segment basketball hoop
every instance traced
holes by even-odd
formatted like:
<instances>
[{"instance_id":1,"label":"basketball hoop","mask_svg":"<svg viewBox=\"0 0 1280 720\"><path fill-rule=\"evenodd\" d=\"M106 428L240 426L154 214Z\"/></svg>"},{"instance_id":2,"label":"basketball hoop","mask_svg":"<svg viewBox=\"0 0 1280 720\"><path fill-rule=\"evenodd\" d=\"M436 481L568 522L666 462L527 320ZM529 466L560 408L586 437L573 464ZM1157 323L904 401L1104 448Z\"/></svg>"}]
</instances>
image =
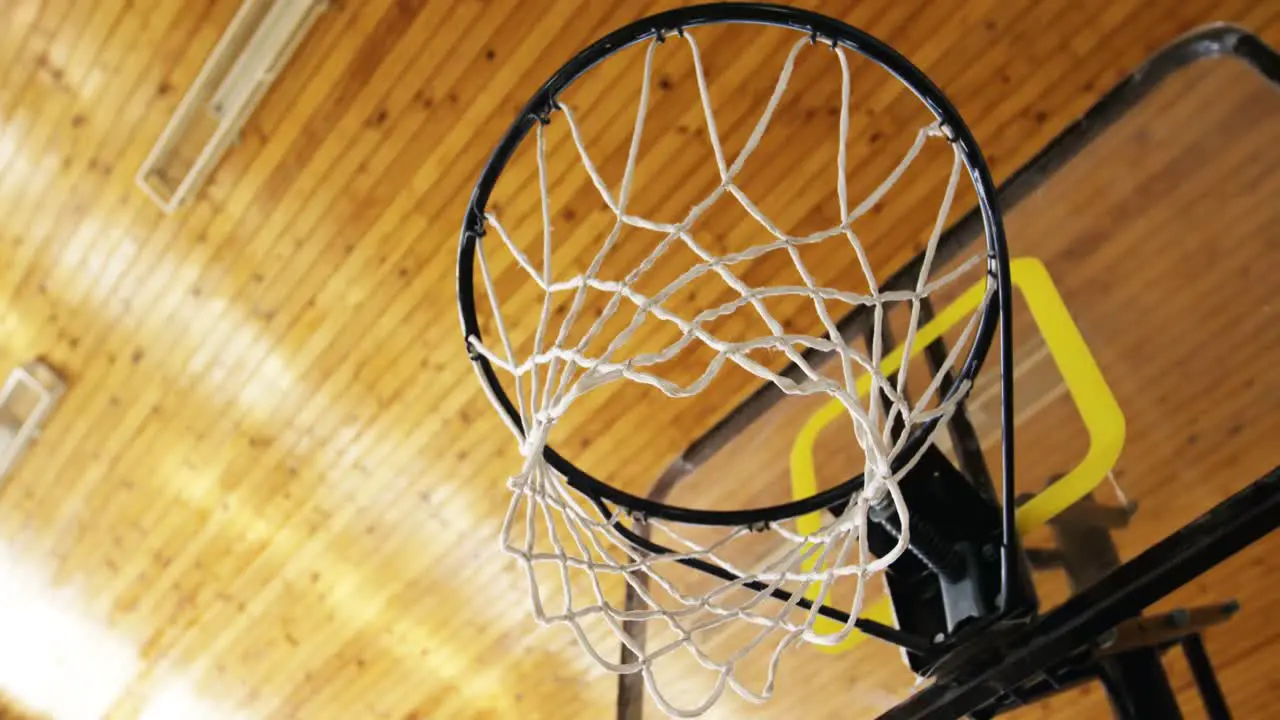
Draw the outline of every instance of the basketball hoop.
<instances>
[{"instance_id":1,"label":"basketball hoop","mask_svg":"<svg viewBox=\"0 0 1280 720\"><path fill-rule=\"evenodd\" d=\"M503 548L524 566L538 623L568 626L598 665L617 673L642 673L652 698L672 716L699 716L728 689L757 703L770 697L779 660L797 641L834 646L856 629L909 647L916 640L861 619L864 583L911 549L909 510L898 485L931 446L971 387L1003 317L1001 367L1006 411L1010 405L1008 255L990 173L970 131L940 89L897 52L862 31L816 13L767 5L732 3L685 8L652 16L609 34L571 59L535 94L497 147L474 190L460 238L458 297L468 352L486 392L518 442L524 463L506 482L512 497L501 533ZM675 399L697 396L727 367L738 368L791 394L835 398L847 412L866 459L862 474L805 498L752 509L687 508L642 497L591 475L548 445L550 431L580 398L615 383L640 383ZM817 232L790 235L735 183L784 103L798 57L811 49L835 54L840 74L839 150L834 159L840 222ZM693 69L706 137L715 158L718 186L686 208L681 221L661 221L628 212L649 110L654 58L660 45L683 45ZM770 25L797 30L772 90L741 149L731 155L721 142L695 29L728 22ZM927 144L951 148L950 173L914 278L906 287L892 288L874 272L853 224L885 198ZM846 149L851 103L850 54L872 61L912 92L932 115L884 179L863 199L850 198ZM631 144L620 182L608 183L587 148L576 108L560 97L563 91L617 52L647 42ZM886 304L910 307L910 321L899 350L908 358L917 342L922 301L985 262L984 298L961 329L946 360L914 400L906 392L907 368L885 374ZM561 122L612 221L587 268L564 278L555 271L547 163L548 127ZM536 204L541 213L541 262L531 259L490 204L490 196L518 148L531 139L537 159ZM971 180L985 227L985 253L944 271L936 269L936 250L963 175ZM532 348L517 354L500 305L498 287L482 246L509 254L508 267L535 283L540 301L531 307ZM714 252L692 227L716 203L736 203L758 228L759 242L733 252ZM703 701L681 708L668 700L653 672L655 664L681 650L716 675ZM861 267L858 290L820 281L802 259L801 249L823 243L845 243ZM661 240L620 279L603 278L599 270L627 228L648 231ZM789 258L803 283L751 286L733 268L772 254ZM721 278L736 297L682 314L669 301L703 276ZM866 308L875 316L867 352L856 350L840 332L827 304ZM810 300L821 322L817 333L796 332L772 315L767 302L785 296ZM741 309L757 314L769 333L730 341L707 329L714 321ZM697 258L656 292L641 292L636 284L677 250ZM734 561L728 547L758 534L769 534L777 546L767 559L748 567ZM693 346L712 357L695 377L676 380L662 372L663 365ZM659 350L627 353L628 344L644 322L662 324L675 338ZM899 538L892 551L872 557L864 527L894 516ZM612 647L582 627L587 620L602 621L638 660L620 664L606 658ZM768 655L766 679L751 687L735 673L742 658L758 650ZM709 639L731 626L746 637L722 657L708 651ZM798 533L788 521L841 506L815 533ZM576 339L569 330L583 319L588 295L603 298L597 319ZM623 623L659 627L671 639L658 644L635 638ZM808 358L811 352L830 353L840 361L837 377L825 376ZM609 592L624 583L641 596L644 608L626 609ZM857 584L848 604L834 607L830 587L842 578ZM678 576L689 567L720 581L710 588L692 588ZM1006 494L1011 484L1012 440L1007 421L1003 438ZM799 368L799 378L758 357L762 350ZM823 615L840 623L837 632L817 632L815 622ZM564 317L552 323L552 297L567 300ZM482 337L480 315L488 314L497 342ZM605 327L630 312L630 320L610 336ZM554 569L555 582L537 576L540 566ZM552 595L563 598L563 607L547 607Z\"/></svg>"}]
</instances>

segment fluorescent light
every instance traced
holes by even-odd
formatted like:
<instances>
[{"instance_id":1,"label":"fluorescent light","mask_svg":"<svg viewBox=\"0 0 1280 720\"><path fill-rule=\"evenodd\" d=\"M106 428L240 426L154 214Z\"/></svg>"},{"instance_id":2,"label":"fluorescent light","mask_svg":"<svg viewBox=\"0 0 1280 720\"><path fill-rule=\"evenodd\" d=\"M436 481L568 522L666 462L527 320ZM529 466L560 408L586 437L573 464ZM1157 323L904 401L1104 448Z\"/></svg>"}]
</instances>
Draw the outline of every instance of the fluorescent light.
<instances>
[{"instance_id":1,"label":"fluorescent light","mask_svg":"<svg viewBox=\"0 0 1280 720\"><path fill-rule=\"evenodd\" d=\"M279 72L288 61L320 12L327 6L326 0L247 0L234 17L138 172L135 182L168 213L173 212L197 191L228 149L239 137L241 129Z\"/></svg>"}]
</instances>

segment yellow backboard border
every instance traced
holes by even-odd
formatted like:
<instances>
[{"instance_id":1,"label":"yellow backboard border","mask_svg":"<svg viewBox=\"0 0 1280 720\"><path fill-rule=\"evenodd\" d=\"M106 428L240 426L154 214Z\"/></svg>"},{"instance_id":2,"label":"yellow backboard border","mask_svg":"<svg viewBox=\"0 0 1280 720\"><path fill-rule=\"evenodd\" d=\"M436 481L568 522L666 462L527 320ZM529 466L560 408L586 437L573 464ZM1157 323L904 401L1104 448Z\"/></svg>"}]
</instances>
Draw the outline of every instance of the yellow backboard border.
<instances>
[{"instance_id":1,"label":"yellow backboard border","mask_svg":"<svg viewBox=\"0 0 1280 720\"><path fill-rule=\"evenodd\" d=\"M1097 488L1120 457L1125 437L1125 417L1043 262L1030 256L1013 259L1010 270L1013 285L1022 295L1085 426L1090 446L1078 465L1016 510L1017 531L1022 535L1043 524ZM796 436L790 456L791 489L794 498L808 497L817 492L815 444L822 429L847 413L837 400L831 400L813 413ZM983 300L986 283L980 282L970 288L917 332L913 356L969 316ZM865 608L862 617L884 623L894 620L887 596ZM821 513L815 512L797 518L797 531L806 535L821 528ZM887 355L880 365L885 376L897 370L903 362L900 347ZM844 652L861 642L864 635L854 632L840 645L818 648L831 653ZM837 622L821 616L814 628L821 633L833 633L841 629ZM870 375L864 375L856 387L860 395L865 395L870 385ZM805 596L814 600L821 588L814 586Z\"/></svg>"}]
</instances>

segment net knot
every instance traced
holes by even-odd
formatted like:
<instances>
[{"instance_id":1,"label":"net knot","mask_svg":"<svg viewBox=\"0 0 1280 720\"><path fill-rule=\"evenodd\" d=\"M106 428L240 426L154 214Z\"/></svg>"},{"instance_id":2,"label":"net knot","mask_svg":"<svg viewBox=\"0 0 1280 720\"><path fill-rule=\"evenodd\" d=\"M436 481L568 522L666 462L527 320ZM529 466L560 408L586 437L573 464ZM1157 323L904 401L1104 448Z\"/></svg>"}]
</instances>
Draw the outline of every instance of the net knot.
<instances>
[{"instance_id":1,"label":"net knot","mask_svg":"<svg viewBox=\"0 0 1280 720\"><path fill-rule=\"evenodd\" d=\"M673 29L667 28L657 28L654 35L655 43L658 44L664 44L668 34L673 32L678 36L682 38L684 37L684 31L682 27L677 27Z\"/></svg>"},{"instance_id":2,"label":"net knot","mask_svg":"<svg viewBox=\"0 0 1280 720\"><path fill-rule=\"evenodd\" d=\"M954 142L956 138L954 130L950 125L940 120L937 120L927 127L927 132L930 137L943 138L950 142Z\"/></svg>"},{"instance_id":3,"label":"net knot","mask_svg":"<svg viewBox=\"0 0 1280 720\"><path fill-rule=\"evenodd\" d=\"M550 124L552 114L562 108L555 97L549 97L543 107L532 112L532 114L535 120L540 124L545 126Z\"/></svg>"},{"instance_id":4,"label":"net knot","mask_svg":"<svg viewBox=\"0 0 1280 720\"><path fill-rule=\"evenodd\" d=\"M816 29L810 31L810 45L816 45L818 44L825 39L820 35ZM829 38L825 38L827 44L833 51L837 49L837 41L835 37L831 37Z\"/></svg>"},{"instance_id":5,"label":"net knot","mask_svg":"<svg viewBox=\"0 0 1280 720\"><path fill-rule=\"evenodd\" d=\"M542 451L546 444L551 423L540 420L534 423L523 443L521 443L520 450L521 455L526 458L540 457Z\"/></svg>"}]
</instances>

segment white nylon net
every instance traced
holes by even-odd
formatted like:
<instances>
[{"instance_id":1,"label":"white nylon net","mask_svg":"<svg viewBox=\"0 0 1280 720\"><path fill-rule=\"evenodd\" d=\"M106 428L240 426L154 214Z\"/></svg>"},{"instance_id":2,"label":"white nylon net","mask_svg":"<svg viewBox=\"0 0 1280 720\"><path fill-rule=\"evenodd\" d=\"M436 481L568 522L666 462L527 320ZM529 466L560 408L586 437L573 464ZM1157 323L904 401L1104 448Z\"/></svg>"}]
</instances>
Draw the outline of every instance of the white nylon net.
<instances>
[{"instance_id":1,"label":"white nylon net","mask_svg":"<svg viewBox=\"0 0 1280 720\"><path fill-rule=\"evenodd\" d=\"M944 364L912 401L906 395L907 366L891 381L879 368L889 348L882 342L886 303L910 305L910 323L900 349L910 357L920 318L921 300L971 269L977 257L936 278L930 277L935 251L965 166L957 149L913 288L883 291L853 224L886 195L930 140L947 143L949 131L935 122L921 129L892 172L856 206L848 199L846 150L850 112L850 66L843 49L834 48L842 75L836 189L842 223L818 232L796 237L779 228L735 183L783 101L799 53L812 42L806 37L793 44L766 104L741 150L730 159L722 146L697 42L685 31L703 118L721 182L677 223L659 222L627 212L649 105L655 42L648 47L633 133L620 184L611 188L589 156L574 111L562 102L556 115L564 118L583 166L614 220L585 272L557 280L551 259L553 238L544 126L535 129L542 222L542 262L531 260L492 211L485 222L542 294L529 356L518 357L500 309L497 289L483 251L477 251L479 272L493 315L496 346L469 337L473 349L508 375L524 431L512 425L525 463L507 482L512 495L502 533L502 548L522 564L529 580L533 613L539 624L569 627L593 659L612 673L642 673L651 696L669 714L688 718L706 712L727 688L756 703L771 696L779 660L797 641L836 646L854 629L852 621L829 633L814 629L819 613L799 606L802 596L819 605L833 601L829 589L838 579L853 579L857 590L841 609L855 619L862 612L865 581L904 553L909 535L905 530L892 553L872 558L864 532L870 506L889 495L904 529L908 512L897 484L919 456L895 463L913 429L938 417L942 429L969 387L961 385L944 400L939 386L945 373L955 369L977 325L977 311L965 323ZM723 536L710 542L676 523L633 517L620 508L603 513L543 459L549 431L579 397L610 382L644 383L675 399L697 395L730 363L795 395L823 395L840 401L865 452L865 485L845 513L805 536L781 523L721 529ZM728 195L762 228L761 241L745 250L717 256L698 240L692 226L711 206ZM868 292L852 292L818 283L798 248L821 242L844 242L855 253ZM714 684L699 703L678 707L667 699L653 671L658 662L681 651L714 674ZM600 269L628 226L658 233L661 239L622 280L601 279ZM736 292L736 297L685 317L666 303L694 279L713 273ZM770 253L787 254L804 284L752 288L733 269ZM785 294L811 300L824 336L787 332L764 301ZM679 244L699 258L657 293L643 294L635 286L664 254ZM713 320L747 307L760 316L770 334L738 341L722 339L706 329ZM681 384L654 370L695 342L713 350L713 358L695 379ZM622 356L620 351L647 318L674 326L679 338L657 351ZM837 329L835 319L857 305L874 312L874 328L867 353L853 349ZM692 587L682 581L680 560L700 560L733 573L739 580ZM766 530L775 548L752 566L732 561L728 546ZM608 297L601 313L576 340L569 340L591 290ZM762 682L752 687L735 672L745 657L758 651L767 655ZM632 313L630 322L597 353L588 351L610 321L625 308ZM764 348L797 365L803 380L786 378L753 353ZM840 372L821 374L802 354L807 347L835 355ZM675 550L657 555L637 546L619 530L627 527ZM552 297L572 297L558 328L551 321ZM614 662L619 640L633 650L635 662ZM619 590L629 584L641 606L626 608ZM858 392L858 378L870 375L870 392ZM787 603L769 595L777 588L792 593ZM827 304L843 305L834 316Z\"/></svg>"}]
</instances>

